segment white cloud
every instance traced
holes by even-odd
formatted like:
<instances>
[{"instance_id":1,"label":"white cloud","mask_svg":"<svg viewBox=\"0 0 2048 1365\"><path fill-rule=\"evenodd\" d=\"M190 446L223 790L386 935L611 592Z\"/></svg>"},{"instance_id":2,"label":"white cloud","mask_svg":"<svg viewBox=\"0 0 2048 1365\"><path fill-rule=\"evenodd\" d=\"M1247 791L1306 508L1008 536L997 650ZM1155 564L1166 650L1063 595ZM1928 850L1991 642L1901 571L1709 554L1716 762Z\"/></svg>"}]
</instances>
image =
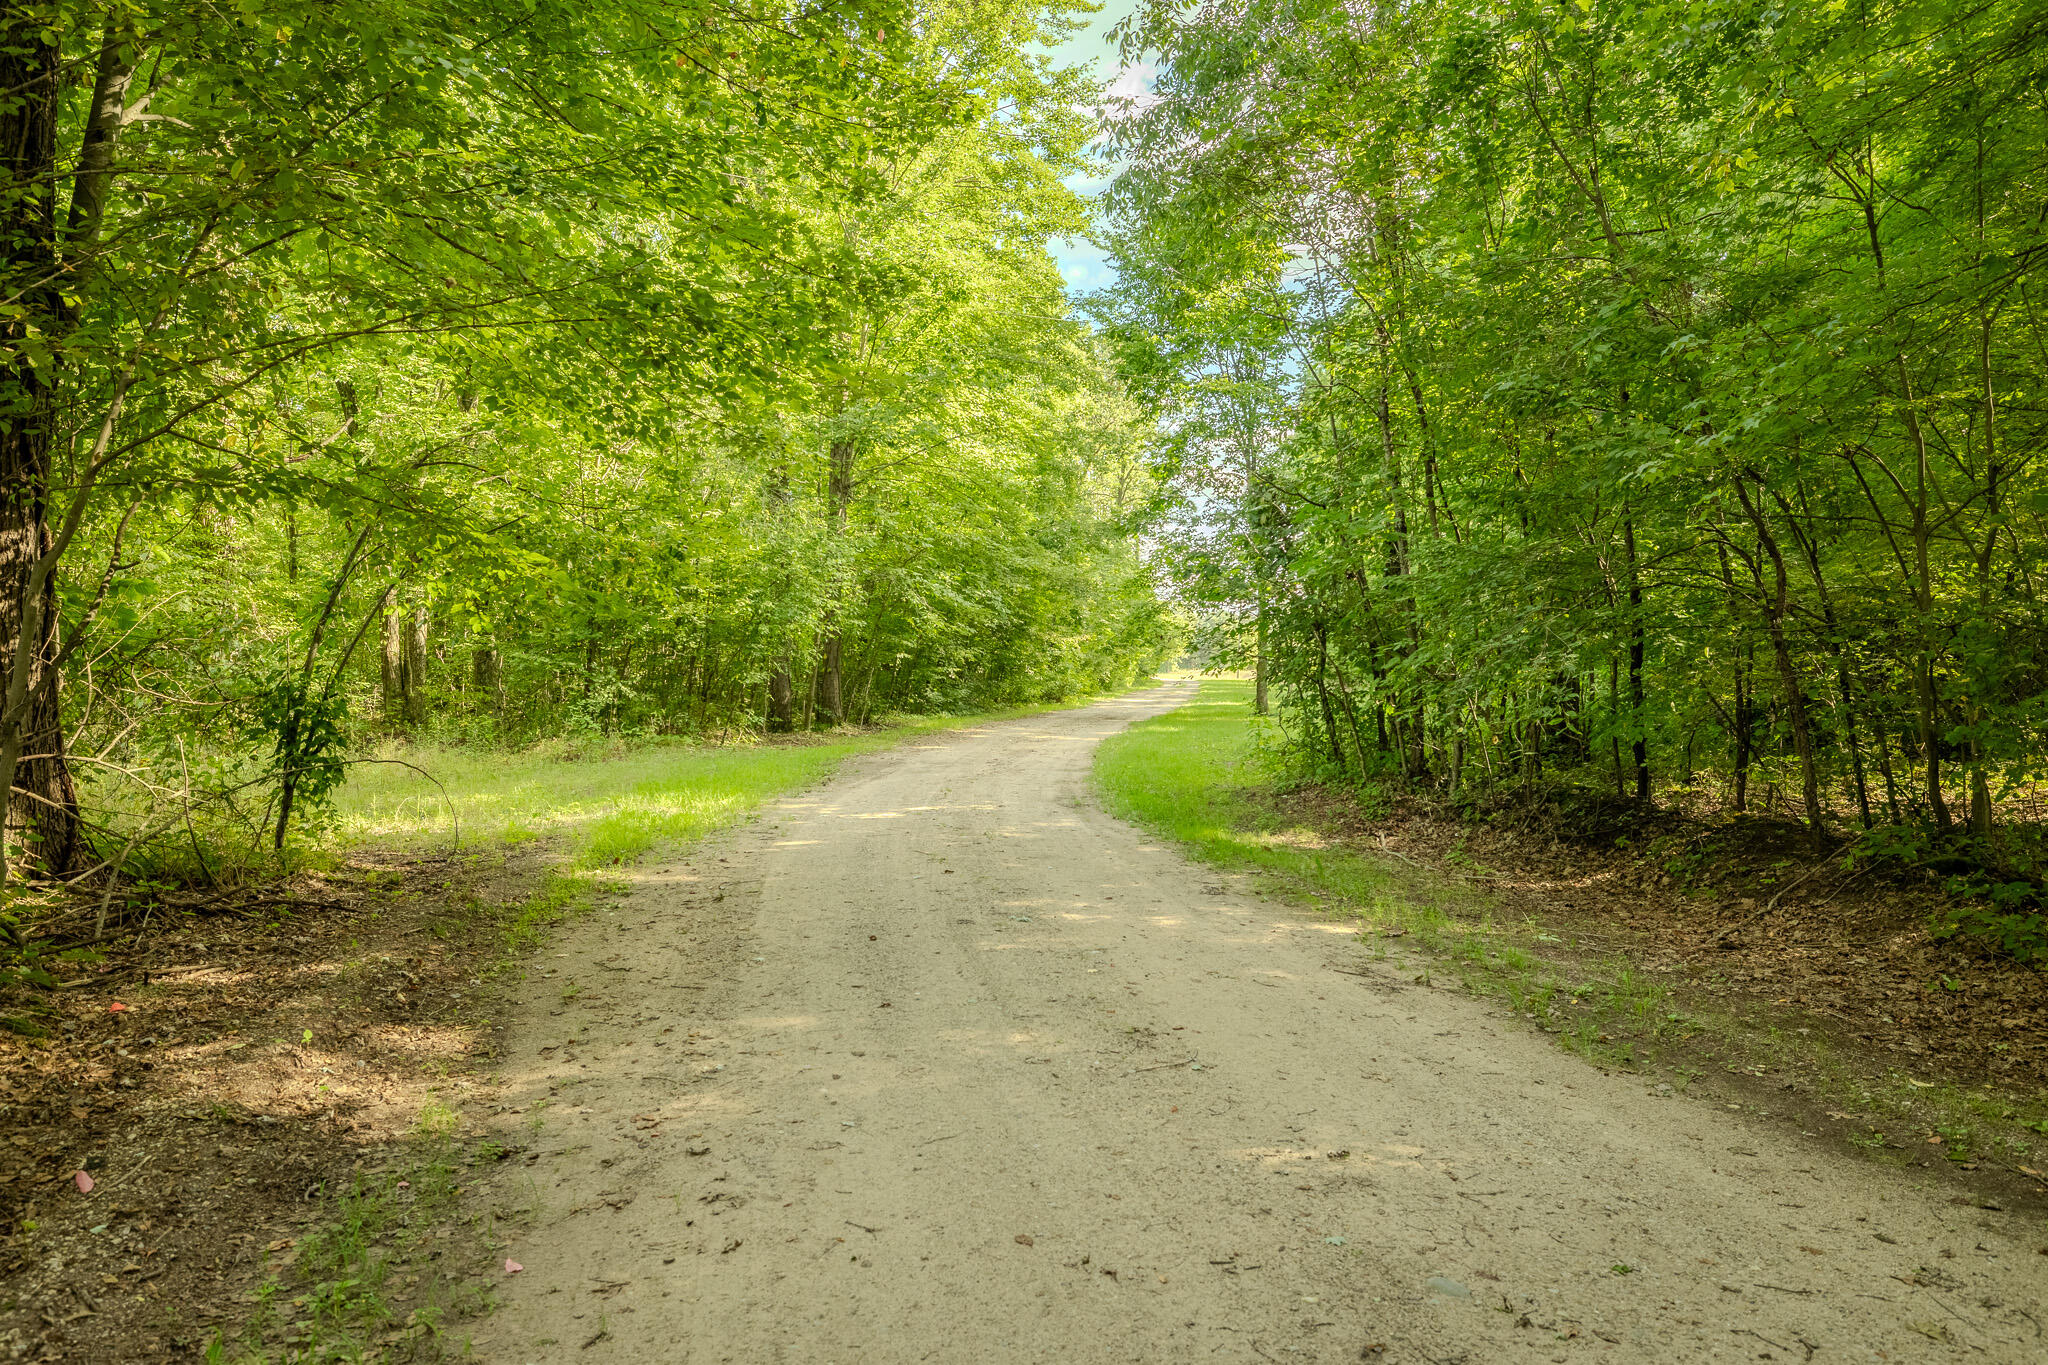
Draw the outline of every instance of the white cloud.
<instances>
[{"instance_id":1,"label":"white cloud","mask_svg":"<svg viewBox=\"0 0 2048 1365\"><path fill-rule=\"evenodd\" d=\"M1155 63L1141 61L1121 67L1105 92L1110 99L1139 100L1141 108L1148 104L1156 83L1157 69Z\"/></svg>"},{"instance_id":2,"label":"white cloud","mask_svg":"<svg viewBox=\"0 0 2048 1365\"><path fill-rule=\"evenodd\" d=\"M1114 179L1114 171L1098 174L1074 173L1064 178L1062 184L1074 194L1085 197L1097 195L1109 188Z\"/></svg>"},{"instance_id":3,"label":"white cloud","mask_svg":"<svg viewBox=\"0 0 2048 1365\"><path fill-rule=\"evenodd\" d=\"M1120 67L1106 88L1102 103L1097 110L1098 117L1119 117L1147 110L1159 101L1156 91L1158 68L1153 62L1140 61Z\"/></svg>"},{"instance_id":4,"label":"white cloud","mask_svg":"<svg viewBox=\"0 0 2048 1365\"><path fill-rule=\"evenodd\" d=\"M1076 239L1059 239L1048 245L1070 292L1083 292L1101 289L1115 282L1116 276L1103 249L1085 241Z\"/></svg>"}]
</instances>

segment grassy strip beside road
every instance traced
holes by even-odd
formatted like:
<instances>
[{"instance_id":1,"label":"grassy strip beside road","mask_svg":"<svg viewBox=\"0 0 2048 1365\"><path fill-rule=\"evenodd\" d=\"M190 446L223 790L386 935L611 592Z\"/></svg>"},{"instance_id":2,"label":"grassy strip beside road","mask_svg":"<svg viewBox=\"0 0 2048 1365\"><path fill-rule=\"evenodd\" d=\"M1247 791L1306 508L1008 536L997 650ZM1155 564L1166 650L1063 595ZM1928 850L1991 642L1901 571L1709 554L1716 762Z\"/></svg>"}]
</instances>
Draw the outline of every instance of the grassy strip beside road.
<instances>
[{"instance_id":1,"label":"grassy strip beside road","mask_svg":"<svg viewBox=\"0 0 2048 1365\"><path fill-rule=\"evenodd\" d=\"M350 847L427 851L438 846L485 856L539 841L549 864L533 893L506 915L503 927L506 955L490 967L501 970L544 941L549 928L586 907L603 884L602 871L630 864L657 846L686 846L741 820L767 802L826 780L845 762L927 734L1058 710L1058 705L1043 704L963 716L901 717L872 729L755 742L713 745L592 740L580 745L557 741L514 753L458 748L407 748L403 762L360 764L336 797L330 836L338 853Z\"/></svg>"},{"instance_id":2,"label":"grassy strip beside road","mask_svg":"<svg viewBox=\"0 0 2048 1365\"><path fill-rule=\"evenodd\" d=\"M598 868L629 863L659 843L687 843L722 828L774 797L823 781L850 758L886 749L911 738L954 728L1042 713L1057 707L1041 705L967 716L903 717L873 729L713 746L671 741L634 744L620 741L552 742L524 752L411 747L386 755L405 762L358 765L336 796L330 837L342 847L372 845L387 849L515 846L541 837L557 844L568 866Z\"/></svg>"},{"instance_id":3,"label":"grassy strip beside road","mask_svg":"<svg viewBox=\"0 0 2048 1365\"><path fill-rule=\"evenodd\" d=\"M1359 922L1362 946L1425 985L1447 975L1473 993L1493 999L1597 1065L1654 1070L1679 1092L1708 1076L1724 1099L1792 1121L1808 1136L1826 1132L1868 1156L1895 1162L1928 1161L1971 1169L1980 1158L2015 1175L2040 1167L2048 1116L2043 1098L1910 1078L1885 1059L1849 1051L1802 1012L1763 1000L1714 1000L1649 974L1630 952L1590 943L1561 917L1553 924L1516 912L1447 871L1413 865L1277 811L1274 780L1258 758L1261 721L1251 715L1249 683L1208 679L1194 704L1131 727L1099 748L1095 776L1109 811L1178 841L1211 867L1251 875L1262 889Z\"/></svg>"}]
</instances>

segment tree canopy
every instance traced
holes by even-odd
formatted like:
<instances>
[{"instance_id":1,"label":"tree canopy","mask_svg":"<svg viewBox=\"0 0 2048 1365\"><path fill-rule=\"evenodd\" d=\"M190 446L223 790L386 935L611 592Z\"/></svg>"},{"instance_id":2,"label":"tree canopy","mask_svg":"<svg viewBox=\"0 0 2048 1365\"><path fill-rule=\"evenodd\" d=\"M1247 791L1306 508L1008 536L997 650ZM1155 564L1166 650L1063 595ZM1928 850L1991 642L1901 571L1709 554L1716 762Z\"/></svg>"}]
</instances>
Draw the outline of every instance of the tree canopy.
<instances>
[{"instance_id":1,"label":"tree canopy","mask_svg":"<svg viewBox=\"0 0 2048 1365\"><path fill-rule=\"evenodd\" d=\"M1778 810L1821 836L1868 829L1968 836L1983 850L2041 777L2043 678L2043 252L2048 15L2029 3L1530 3L1338 5L1316 0L1216 0L1144 7L1125 27L1126 50L1157 53L1157 91L1117 113L1112 228L1122 282L1097 302L1130 374L1174 433L1181 503L1209 533L1190 589L1256 629L1299 755L1330 773L1392 772L1448 790L1563 768L1638 802L1705 792L1734 810Z\"/></svg>"},{"instance_id":2,"label":"tree canopy","mask_svg":"<svg viewBox=\"0 0 2048 1365\"><path fill-rule=\"evenodd\" d=\"M1072 26L1063 8L995 0L767 5L689 0L175 4L22 0L0 20L0 242L0 638L7 661L0 768L11 780L10 867L71 880L103 873L204 787L210 819L259 823L278 846L364 742L390 732L489 743L560 733L709 734L861 721L878 714L1058 697L1119 684L1172 646L1133 534L1151 497L1147 425L1067 299L1047 242L1085 227L1086 211L1062 180L1087 164L1092 86L1042 53Z\"/></svg>"}]
</instances>

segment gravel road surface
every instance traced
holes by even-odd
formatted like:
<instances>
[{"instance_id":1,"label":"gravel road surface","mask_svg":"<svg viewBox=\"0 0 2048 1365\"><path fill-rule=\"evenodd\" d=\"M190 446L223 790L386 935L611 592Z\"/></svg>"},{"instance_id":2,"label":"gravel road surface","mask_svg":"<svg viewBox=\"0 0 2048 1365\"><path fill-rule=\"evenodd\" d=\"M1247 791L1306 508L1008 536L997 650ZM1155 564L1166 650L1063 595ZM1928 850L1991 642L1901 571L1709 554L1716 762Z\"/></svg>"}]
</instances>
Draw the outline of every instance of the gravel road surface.
<instances>
[{"instance_id":1,"label":"gravel road surface","mask_svg":"<svg viewBox=\"0 0 2048 1365\"><path fill-rule=\"evenodd\" d=\"M505 1136L531 1147L493 1176L492 1201L533 1208L477 1348L489 1362L1319 1362L2048 1360L2048 1239L2037 1219L1952 1202L1951 1192L1793 1140L1768 1123L1585 1065L1489 1006L1370 961L1348 927L1262 898L1100 812L1090 793L1091 750L1105 735L1192 698L1182 683L1079 709L932 736L872 758L691 853L634 869L629 893L544 951L516 1006L505 1070Z\"/></svg>"}]
</instances>

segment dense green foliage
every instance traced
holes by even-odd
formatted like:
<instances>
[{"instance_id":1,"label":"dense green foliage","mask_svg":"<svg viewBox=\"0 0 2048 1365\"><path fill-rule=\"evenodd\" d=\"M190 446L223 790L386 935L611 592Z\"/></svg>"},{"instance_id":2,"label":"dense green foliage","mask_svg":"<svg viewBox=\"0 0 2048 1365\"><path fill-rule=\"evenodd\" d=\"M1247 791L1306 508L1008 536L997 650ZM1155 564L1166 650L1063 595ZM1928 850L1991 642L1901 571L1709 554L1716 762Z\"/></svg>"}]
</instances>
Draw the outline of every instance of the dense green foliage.
<instances>
[{"instance_id":1,"label":"dense green foliage","mask_svg":"<svg viewBox=\"0 0 2048 1365\"><path fill-rule=\"evenodd\" d=\"M796 8L703 0L243 3L227 8L138 0L9 0L0 10L0 274L0 678L0 768L13 780L12 845L47 872L83 873L192 818L193 790L212 793L200 822L260 824L281 845L299 804L325 796L362 742L388 732L492 742L574 732L691 734L859 721L876 714L1051 698L1121 683L1171 644L1132 538L1151 493L1143 421L1070 311L1046 244L1086 221L1062 177L1086 166L1088 83L1031 52L1069 27L1061 9L1001 0L847 0Z\"/></svg>"},{"instance_id":2,"label":"dense green foliage","mask_svg":"<svg viewBox=\"0 0 2048 1365\"><path fill-rule=\"evenodd\" d=\"M1129 48L1158 52L1157 93L1126 105L1113 126L1127 168L1113 195L1121 284L1098 303L1174 438L1188 595L1208 601L1277 687L1301 759L1328 772L1391 773L1464 793L1485 782L1565 770L1635 801L1665 793L1832 826L1929 831L2010 855L2043 769L2044 369L2043 252L2048 249L2048 11L2020 0L1810 2L1335 4L1323 0L1216 0L1146 8L1127 29Z\"/></svg>"}]
</instances>

